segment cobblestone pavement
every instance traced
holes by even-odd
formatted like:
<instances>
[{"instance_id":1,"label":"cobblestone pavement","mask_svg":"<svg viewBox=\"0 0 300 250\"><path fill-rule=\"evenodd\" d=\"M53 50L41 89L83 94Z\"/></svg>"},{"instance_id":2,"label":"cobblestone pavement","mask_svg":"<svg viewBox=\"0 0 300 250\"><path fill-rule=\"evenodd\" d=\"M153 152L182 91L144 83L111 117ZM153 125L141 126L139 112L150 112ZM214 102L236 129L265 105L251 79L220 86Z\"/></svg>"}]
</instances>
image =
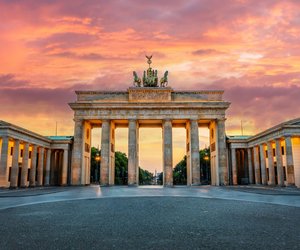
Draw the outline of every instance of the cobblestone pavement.
<instances>
[{"instance_id":1,"label":"cobblestone pavement","mask_svg":"<svg viewBox=\"0 0 300 250\"><path fill-rule=\"evenodd\" d=\"M124 186L102 187L98 185L90 185L92 186L78 187L48 187L21 189L12 190L6 189L0 189L0 209L31 204L37 204L47 202L52 202L68 200L117 197L156 197L154 196L177 197L214 198L220 199L259 202L300 207L300 189L294 188L283 188L256 186L231 186L223 187L205 186L193 187L177 186L173 188L164 188L161 186L148 186L130 187Z\"/></svg>"},{"instance_id":2,"label":"cobblestone pavement","mask_svg":"<svg viewBox=\"0 0 300 250\"><path fill-rule=\"evenodd\" d=\"M96 185L84 187L56 187L10 190L0 189L0 249L174 249L300 249L300 236L299 232L300 218L300 193L298 188L274 188L253 186L221 187L204 186L198 187L183 187L165 188L149 186L133 187L100 187Z\"/></svg>"}]
</instances>

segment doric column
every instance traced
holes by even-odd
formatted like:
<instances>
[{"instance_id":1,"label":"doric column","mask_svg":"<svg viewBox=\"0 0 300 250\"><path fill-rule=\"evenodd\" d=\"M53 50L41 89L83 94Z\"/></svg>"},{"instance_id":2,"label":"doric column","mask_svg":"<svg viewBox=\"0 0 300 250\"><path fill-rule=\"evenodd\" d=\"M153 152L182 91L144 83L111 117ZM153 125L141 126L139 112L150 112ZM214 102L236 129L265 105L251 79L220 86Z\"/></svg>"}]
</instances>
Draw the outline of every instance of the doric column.
<instances>
[{"instance_id":1,"label":"doric column","mask_svg":"<svg viewBox=\"0 0 300 250\"><path fill-rule=\"evenodd\" d=\"M261 184L261 175L259 161L259 148L258 146L254 146L253 149L254 156L254 160L255 176L255 184Z\"/></svg>"},{"instance_id":2,"label":"doric column","mask_svg":"<svg viewBox=\"0 0 300 250\"><path fill-rule=\"evenodd\" d=\"M39 147L39 157L38 161L37 178L37 186L42 186L43 184L43 174L44 158L44 149L43 147Z\"/></svg>"},{"instance_id":3,"label":"doric column","mask_svg":"<svg viewBox=\"0 0 300 250\"><path fill-rule=\"evenodd\" d=\"M50 166L51 162L51 149L49 148L47 149L46 160L46 166L44 180L44 184L45 186L49 186L50 184L50 170L51 164Z\"/></svg>"},{"instance_id":4,"label":"doric column","mask_svg":"<svg viewBox=\"0 0 300 250\"><path fill-rule=\"evenodd\" d=\"M171 120L164 120L163 123L163 168L164 186L169 186L169 187L173 186L173 176L172 151L172 124Z\"/></svg>"},{"instance_id":5,"label":"doric column","mask_svg":"<svg viewBox=\"0 0 300 250\"><path fill-rule=\"evenodd\" d=\"M23 154L22 165L21 178L21 182L20 186L23 187L27 187L28 171L29 154L29 144L26 142L23 143L24 147Z\"/></svg>"},{"instance_id":6,"label":"doric column","mask_svg":"<svg viewBox=\"0 0 300 250\"><path fill-rule=\"evenodd\" d=\"M109 178L110 158L110 140L111 136L110 131L111 133L110 125L110 121L108 120L103 120L102 123L102 127L101 146L101 170L100 168L101 175L100 173L101 177L100 184L103 185L109 185Z\"/></svg>"},{"instance_id":7,"label":"doric column","mask_svg":"<svg viewBox=\"0 0 300 250\"><path fill-rule=\"evenodd\" d=\"M58 167L59 165L58 172L58 184L61 185L62 185L62 177L63 161L63 150L60 150L59 153L59 158L58 162L59 160ZM82 174L81 177L82 179Z\"/></svg>"},{"instance_id":8,"label":"doric column","mask_svg":"<svg viewBox=\"0 0 300 250\"><path fill-rule=\"evenodd\" d=\"M248 170L249 180L249 184L253 184L253 174L252 159L251 148L249 148L247 149L248 165Z\"/></svg>"},{"instance_id":9,"label":"doric column","mask_svg":"<svg viewBox=\"0 0 300 250\"><path fill-rule=\"evenodd\" d=\"M260 161L261 165L260 163L261 171L261 177L262 185L267 185L267 181L266 166L266 158L265 153L264 146L262 143L260 146L259 144L260 152Z\"/></svg>"},{"instance_id":10,"label":"doric column","mask_svg":"<svg viewBox=\"0 0 300 250\"><path fill-rule=\"evenodd\" d=\"M276 145L276 159L277 169L278 185L280 186L284 186L284 178L283 167L282 154L281 147L281 143L280 139L276 139L275 143Z\"/></svg>"},{"instance_id":11,"label":"doric column","mask_svg":"<svg viewBox=\"0 0 300 250\"><path fill-rule=\"evenodd\" d=\"M190 150L191 138L190 122L189 120L186 124L186 160L187 178L187 184L189 187L192 183L192 179L191 162L191 148Z\"/></svg>"},{"instance_id":12,"label":"doric column","mask_svg":"<svg viewBox=\"0 0 300 250\"><path fill-rule=\"evenodd\" d=\"M238 184L237 175L237 167L236 154L236 150L235 148L231 148L231 152L232 166L232 179L233 185L237 185Z\"/></svg>"},{"instance_id":13,"label":"doric column","mask_svg":"<svg viewBox=\"0 0 300 250\"><path fill-rule=\"evenodd\" d=\"M291 138L292 137L288 136L286 138L285 136L286 151L286 155L287 173L287 183L289 186L293 186L295 185L294 168L293 154L292 149L292 145Z\"/></svg>"},{"instance_id":14,"label":"doric column","mask_svg":"<svg viewBox=\"0 0 300 250\"><path fill-rule=\"evenodd\" d=\"M81 173L83 166L84 143L84 131L83 120L81 119L74 119L75 123L74 130L74 139L72 155L72 172L71 170L72 176L72 185L80 185L81 183Z\"/></svg>"},{"instance_id":15,"label":"doric column","mask_svg":"<svg viewBox=\"0 0 300 250\"><path fill-rule=\"evenodd\" d=\"M16 188L18 185L18 181L19 163L19 157L20 145L20 141L18 139L14 139L14 145L13 152L12 165L11 172L10 183L10 187L12 188Z\"/></svg>"},{"instance_id":16,"label":"doric column","mask_svg":"<svg viewBox=\"0 0 300 250\"><path fill-rule=\"evenodd\" d=\"M269 177L269 184L271 185L275 185L275 173L274 166L273 151L272 142L268 141L270 142L267 142L268 154L268 161Z\"/></svg>"},{"instance_id":17,"label":"doric column","mask_svg":"<svg viewBox=\"0 0 300 250\"><path fill-rule=\"evenodd\" d=\"M7 175L8 171L8 164L9 146L9 138L5 136L6 137L2 137L1 158L0 156L0 187L7 187L8 181Z\"/></svg>"},{"instance_id":18,"label":"doric column","mask_svg":"<svg viewBox=\"0 0 300 250\"><path fill-rule=\"evenodd\" d=\"M228 185L228 173L227 160L226 156L227 154L226 145L225 126L225 119L220 119L218 120L217 121L217 144L218 148L217 150L218 154L218 158L219 178L219 185Z\"/></svg>"},{"instance_id":19,"label":"doric column","mask_svg":"<svg viewBox=\"0 0 300 250\"><path fill-rule=\"evenodd\" d=\"M56 171L56 151L57 150L53 149L51 151L51 163L50 178L50 185L55 185L56 183L57 176Z\"/></svg>"},{"instance_id":20,"label":"doric column","mask_svg":"<svg viewBox=\"0 0 300 250\"><path fill-rule=\"evenodd\" d=\"M29 182L30 187L35 187L36 185L36 171L37 155L37 147L36 145L32 145L31 159L30 176L30 184Z\"/></svg>"},{"instance_id":21,"label":"doric column","mask_svg":"<svg viewBox=\"0 0 300 250\"><path fill-rule=\"evenodd\" d=\"M60 185L61 181L61 173L60 175L61 171L60 173L61 167L61 154L60 150L57 150L56 155L56 184L59 185Z\"/></svg>"},{"instance_id":22,"label":"doric column","mask_svg":"<svg viewBox=\"0 0 300 250\"><path fill-rule=\"evenodd\" d=\"M62 174L62 180L61 185L67 185L67 181L68 167L68 150L66 149L64 149L63 154L63 159Z\"/></svg>"},{"instance_id":23,"label":"doric column","mask_svg":"<svg viewBox=\"0 0 300 250\"><path fill-rule=\"evenodd\" d=\"M139 134L138 125L136 120L129 120L128 131L128 185L138 185L139 170L138 149L138 144Z\"/></svg>"},{"instance_id":24,"label":"doric column","mask_svg":"<svg viewBox=\"0 0 300 250\"><path fill-rule=\"evenodd\" d=\"M199 130L198 121L196 120L191 120L190 123L191 127L190 128L191 134L190 138L191 156L191 169L192 181L191 185L199 185L201 184L200 177L200 166L199 147Z\"/></svg>"},{"instance_id":25,"label":"doric column","mask_svg":"<svg viewBox=\"0 0 300 250\"><path fill-rule=\"evenodd\" d=\"M114 185L115 181L115 125L113 121L110 121L110 144L109 151L110 149L109 166L109 185Z\"/></svg>"}]
</instances>

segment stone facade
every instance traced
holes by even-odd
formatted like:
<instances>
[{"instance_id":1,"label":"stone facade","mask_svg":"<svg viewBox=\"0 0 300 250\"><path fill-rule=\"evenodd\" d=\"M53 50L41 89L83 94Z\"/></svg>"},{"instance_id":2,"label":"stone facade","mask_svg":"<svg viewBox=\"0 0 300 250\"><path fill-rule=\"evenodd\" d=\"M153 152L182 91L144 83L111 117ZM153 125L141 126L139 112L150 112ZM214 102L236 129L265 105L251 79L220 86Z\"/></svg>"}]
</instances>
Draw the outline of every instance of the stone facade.
<instances>
[{"instance_id":1,"label":"stone facade","mask_svg":"<svg viewBox=\"0 0 300 250\"><path fill-rule=\"evenodd\" d=\"M254 184L276 186L295 186L300 187L300 117L280 124L258 134L253 136L228 136L227 141L228 144L231 149L229 155L230 183L234 185L241 184Z\"/></svg>"},{"instance_id":2,"label":"stone facade","mask_svg":"<svg viewBox=\"0 0 300 250\"><path fill-rule=\"evenodd\" d=\"M70 183L68 179L69 173L71 169L70 159L73 137L45 137L25 129L0 120L0 187L9 187L13 188L22 187L29 187L55 185L66 185Z\"/></svg>"},{"instance_id":3,"label":"stone facade","mask_svg":"<svg viewBox=\"0 0 300 250\"><path fill-rule=\"evenodd\" d=\"M128 185L138 185L139 148L138 135L139 127L156 126L162 128L163 138L163 170L164 176L163 181L165 186L173 186L172 139L172 126L183 127L187 129L187 167L188 185L200 185L199 133L198 129L199 125L213 128L215 139L210 143L214 144L216 161L214 163L214 173L212 181L214 185L228 185L228 177L225 132L225 112L230 104L222 99L223 91L175 91L169 87L154 88L148 87L134 87L122 92L102 91L76 91L77 99L74 103L70 103L70 107L74 110L75 129L74 134L74 147L72 157L72 185L89 184L81 173L88 173L87 168L90 161L83 161L85 147L90 149L90 142L84 142L83 135L87 133L82 123L88 123L91 129L95 127L102 127L101 156L101 185L114 185L114 147L115 141L114 132L119 126L128 127L129 158L128 169Z\"/></svg>"}]
</instances>

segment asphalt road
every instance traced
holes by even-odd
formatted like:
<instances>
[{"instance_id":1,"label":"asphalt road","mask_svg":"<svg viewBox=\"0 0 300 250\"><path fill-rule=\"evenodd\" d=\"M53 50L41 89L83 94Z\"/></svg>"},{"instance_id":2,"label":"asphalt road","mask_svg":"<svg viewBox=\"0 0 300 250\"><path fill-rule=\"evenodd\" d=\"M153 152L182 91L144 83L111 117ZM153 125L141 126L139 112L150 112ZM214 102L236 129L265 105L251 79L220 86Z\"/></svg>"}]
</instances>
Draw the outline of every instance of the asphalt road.
<instances>
[{"instance_id":1,"label":"asphalt road","mask_svg":"<svg viewBox=\"0 0 300 250\"><path fill-rule=\"evenodd\" d=\"M109 198L64 201L29 205L0 210L0 249L136 249L300 249L300 208L296 207L244 201L226 200L211 198L179 197L107 197Z\"/></svg>"}]
</instances>

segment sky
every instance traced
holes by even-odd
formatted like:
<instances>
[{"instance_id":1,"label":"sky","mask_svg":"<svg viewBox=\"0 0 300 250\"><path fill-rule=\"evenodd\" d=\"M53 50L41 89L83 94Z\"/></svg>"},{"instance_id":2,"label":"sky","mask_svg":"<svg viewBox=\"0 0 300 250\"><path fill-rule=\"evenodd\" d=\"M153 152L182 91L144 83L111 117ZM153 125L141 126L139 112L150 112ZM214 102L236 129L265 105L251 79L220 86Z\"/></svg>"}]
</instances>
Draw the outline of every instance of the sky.
<instances>
[{"instance_id":1,"label":"sky","mask_svg":"<svg viewBox=\"0 0 300 250\"><path fill-rule=\"evenodd\" d=\"M74 0L70 1L56 0L0 0L0 120L4 120L45 135L55 135L55 125L57 121L59 135L73 135L73 113L67 103L75 101L75 90L125 90L132 85L132 70L137 71L140 75L147 67L145 54L153 55L153 67L162 75L165 70L169 70L169 85L175 90L187 90L218 89L225 90L224 99L232 103L227 113L226 130L228 135L241 134L241 120L244 134L254 134L279 123L300 116L300 0L277 1L273 0L168 0L161 1L137 0ZM124 130L120 137L126 137ZM156 144L160 140L158 135Z\"/></svg>"}]
</instances>

